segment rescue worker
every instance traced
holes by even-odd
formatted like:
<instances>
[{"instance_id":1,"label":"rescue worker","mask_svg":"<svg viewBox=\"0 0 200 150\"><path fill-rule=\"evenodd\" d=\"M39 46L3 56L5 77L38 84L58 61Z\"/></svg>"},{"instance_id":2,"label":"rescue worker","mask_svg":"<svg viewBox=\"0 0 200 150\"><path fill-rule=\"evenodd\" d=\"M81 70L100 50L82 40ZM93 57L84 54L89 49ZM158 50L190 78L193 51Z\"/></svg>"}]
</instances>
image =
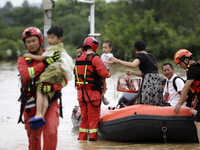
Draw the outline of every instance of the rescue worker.
<instances>
[{"instance_id":1,"label":"rescue worker","mask_svg":"<svg viewBox=\"0 0 200 150\"><path fill-rule=\"evenodd\" d=\"M103 63L100 57L96 54L98 49L99 44L96 39L92 37L89 37L84 40L83 45L84 52L76 58L74 73L75 75L75 85L77 89L77 100L79 101L79 105L81 109L81 116L82 118L81 123L79 127L79 131L78 140L87 140L87 136L89 131L89 141L96 141L97 139L98 124L100 116L101 92L100 76L104 78L108 78L112 75L111 74L106 68Z\"/></svg>"},{"instance_id":2,"label":"rescue worker","mask_svg":"<svg viewBox=\"0 0 200 150\"><path fill-rule=\"evenodd\" d=\"M25 124L25 129L27 130L27 134L29 141L29 150L41 150L41 134L43 131L43 144L44 142L43 149L46 150L55 150L57 145L57 130L59 123L59 113L58 108L60 107L57 100L60 96L61 98L60 91L69 81L66 79L62 81L62 84L56 84L52 85L47 83L41 83L37 88L37 90L43 93L54 91L56 92L55 96L52 100L52 102L46 113L44 117L47 123L42 127L36 130L33 130L29 127L32 125L28 123L29 119L35 115L35 106L36 92L35 81L39 80L39 75L44 71L47 66L54 62L60 61L60 53L56 52L52 57L48 57L43 61L39 62L35 60L21 56L18 59L18 65L17 67L21 77L22 85L21 91L21 95L19 99L21 102L21 106L20 115L18 123L21 122ZM43 44L43 39L41 31L35 27L29 27L24 30L22 35L22 39L29 53L36 55L41 55L45 50L41 47ZM22 117L22 113L24 117L24 122L23 122Z\"/></svg>"},{"instance_id":3,"label":"rescue worker","mask_svg":"<svg viewBox=\"0 0 200 150\"><path fill-rule=\"evenodd\" d=\"M192 58L191 59L192 54L191 52L185 49L180 49L175 53L174 58L175 64L179 64L181 68L182 68L187 71L186 72L187 79L181 93L181 95L178 102L176 106L175 105L174 113L178 114L179 113L181 108L181 104L183 104L185 100L185 97L189 90L196 96L195 100L197 104L197 112L197 113L194 119L194 123L197 129L197 133L199 142L200 142L200 112L199 101L198 104L197 101L197 97L199 99L200 95L200 61L196 63Z\"/></svg>"}]
</instances>

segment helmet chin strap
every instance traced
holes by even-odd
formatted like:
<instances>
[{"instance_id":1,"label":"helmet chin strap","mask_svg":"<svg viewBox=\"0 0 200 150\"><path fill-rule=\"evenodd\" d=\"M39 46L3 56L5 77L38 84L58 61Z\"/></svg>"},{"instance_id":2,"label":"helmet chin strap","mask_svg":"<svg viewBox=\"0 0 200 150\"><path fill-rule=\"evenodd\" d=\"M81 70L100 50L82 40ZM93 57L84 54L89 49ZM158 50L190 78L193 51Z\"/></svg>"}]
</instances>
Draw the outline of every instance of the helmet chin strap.
<instances>
[{"instance_id":1,"label":"helmet chin strap","mask_svg":"<svg viewBox=\"0 0 200 150\"><path fill-rule=\"evenodd\" d=\"M181 60L186 66L187 67L189 63L189 57L188 59L187 57L188 61L186 64L185 61Z\"/></svg>"}]
</instances>

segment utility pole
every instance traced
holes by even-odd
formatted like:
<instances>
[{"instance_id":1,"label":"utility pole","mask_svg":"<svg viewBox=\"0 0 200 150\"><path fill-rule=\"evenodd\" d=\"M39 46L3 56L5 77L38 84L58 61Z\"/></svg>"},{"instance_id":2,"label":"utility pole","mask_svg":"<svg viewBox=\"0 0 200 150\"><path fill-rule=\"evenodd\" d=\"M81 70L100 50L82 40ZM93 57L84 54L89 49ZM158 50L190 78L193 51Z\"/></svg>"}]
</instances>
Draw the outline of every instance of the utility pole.
<instances>
[{"instance_id":1,"label":"utility pole","mask_svg":"<svg viewBox=\"0 0 200 150\"><path fill-rule=\"evenodd\" d=\"M51 14L52 4L51 0L42 0L43 7L44 11L44 41L43 39L44 43L43 41L44 47L45 50L48 46L47 39L47 31L50 29L51 25Z\"/></svg>"},{"instance_id":2,"label":"utility pole","mask_svg":"<svg viewBox=\"0 0 200 150\"><path fill-rule=\"evenodd\" d=\"M93 37L98 40L99 44L101 41L101 34L99 33L95 33L95 4L94 0L89 0L91 1L87 0L76 0L77 2L86 3L90 4L90 16L87 18L89 18L90 26L90 34L89 32L88 36Z\"/></svg>"}]
</instances>

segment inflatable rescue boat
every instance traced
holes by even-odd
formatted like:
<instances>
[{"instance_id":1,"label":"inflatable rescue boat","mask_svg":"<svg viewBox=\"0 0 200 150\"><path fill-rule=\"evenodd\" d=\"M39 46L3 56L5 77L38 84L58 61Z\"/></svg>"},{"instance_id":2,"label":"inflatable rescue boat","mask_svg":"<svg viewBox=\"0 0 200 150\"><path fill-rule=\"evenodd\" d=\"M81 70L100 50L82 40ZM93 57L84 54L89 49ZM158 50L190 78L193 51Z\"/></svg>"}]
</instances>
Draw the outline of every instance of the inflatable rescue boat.
<instances>
[{"instance_id":1,"label":"inflatable rescue boat","mask_svg":"<svg viewBox=\"0 0 200 150\"><path fill-rule=\"evenodd\" d=\"M168 106L162 106L140 105L134 105L128 106L124 105L120 105L120 107L107 108L102 106L101 111L99 126L98 132L100 136L106 140L124 142L198 142L197 132L194 123L194 117L192 113L192 108L182 106L179 114L174 114L174 107ZM72 121L74 126L79 126L81 119L80 108L76 106L73 110L72 115Z\"/></svg>"},{"instance_id":2,"label":"inflatable rescue boat","mask_svg":"<svg viewBox=\"0 0 200 150\"><path fill-rule=\"evenodd\" d=\"M101 137L107 140L125 142L198 142L196 127L195 127L192 114L190 113L191 108L186 107L182 106L179 114L174 114L174 107L169 106L165 107L146 105L133 105L131 106L127 106L123 108L111 110L105 109L107 108L102 109L99 125L99 129L98 131Z\"/></svg>"}]
</instances>

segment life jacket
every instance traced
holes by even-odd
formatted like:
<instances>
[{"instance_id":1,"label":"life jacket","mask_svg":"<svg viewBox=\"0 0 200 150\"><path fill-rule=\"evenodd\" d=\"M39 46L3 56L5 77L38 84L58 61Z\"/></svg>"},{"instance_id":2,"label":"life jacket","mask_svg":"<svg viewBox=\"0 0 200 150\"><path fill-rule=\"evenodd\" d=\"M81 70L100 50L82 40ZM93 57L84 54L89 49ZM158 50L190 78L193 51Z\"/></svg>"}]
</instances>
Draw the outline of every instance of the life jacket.
<instances>
[{"instance_id":1,"label":"life jacket","mask_svg":"<svg viewBox=\"0 0 200 150\"><path fill-rule=\"evenodd\" d=\"M17 100L21 102L20 111L20 113L18 121L19 124L20 122L24 123L23 118L22 120L22 115L25 107L27 103L27 107L26 109L27 115L34 116L36 111L36 88L34 80L31 80L27 82L23 81L21 77L20 76L21 84L21 90L20 88L21 93L19 99ZM35 64L37 64L37 62L30 58L25 58L26 61L29 67L31 67ZM39 77L40 76L36 77L39 78Z\"/></svg>"},{"instance_id":2,"label":"life jacket","mask_svg":"<svg viewBox=\"0 0 200 150\"><path fill-rule=\"evenodd\" d=\"M75 79L75 87L76 85L77 89L81 89L83 86L85 89L100 90L101 85L100 82L100 77L97 72L94 66L92 66L92 61L94 57L99 56L95 54L89 54L83 55L79 55L76 60L74 69Z\"/></svg>"},{"instance_id":3,"label":"life jacket","mask_svg":"<svg viewBox=\"0 0 200 150\"><path fill-rule=\"evenodd\" d=\"M200 92L200 81L195 79L191 86L190 85L190 90L193 94L198 95L199 98L200 94L199 96ZM186 73L187 77L188 75L188 71L190 67L198 65L200 68L200 61L198 61L198 62L187 66Z\"/></svg>"},{"instance_id":4,"label":"life jacket","mask_svg":"<svg viewBox=\"0 0 200 150\"><path fill-rule=\"evenodd\" d=\"M34 80L32 80L28 82L26 82L21 79L21 85L22 83L21 88L20 90L22 94L23 93L28 97L35 96L36 94L35 84ZM36 61L32 61L34 60L30 58L25 58L26 61L29 67L31 67L36 64L38 63ZM36 79L40 78L38 77L40 76L36 77ZM19 100L20 102L20 97Z\"/></svg>"}]
</instances>

